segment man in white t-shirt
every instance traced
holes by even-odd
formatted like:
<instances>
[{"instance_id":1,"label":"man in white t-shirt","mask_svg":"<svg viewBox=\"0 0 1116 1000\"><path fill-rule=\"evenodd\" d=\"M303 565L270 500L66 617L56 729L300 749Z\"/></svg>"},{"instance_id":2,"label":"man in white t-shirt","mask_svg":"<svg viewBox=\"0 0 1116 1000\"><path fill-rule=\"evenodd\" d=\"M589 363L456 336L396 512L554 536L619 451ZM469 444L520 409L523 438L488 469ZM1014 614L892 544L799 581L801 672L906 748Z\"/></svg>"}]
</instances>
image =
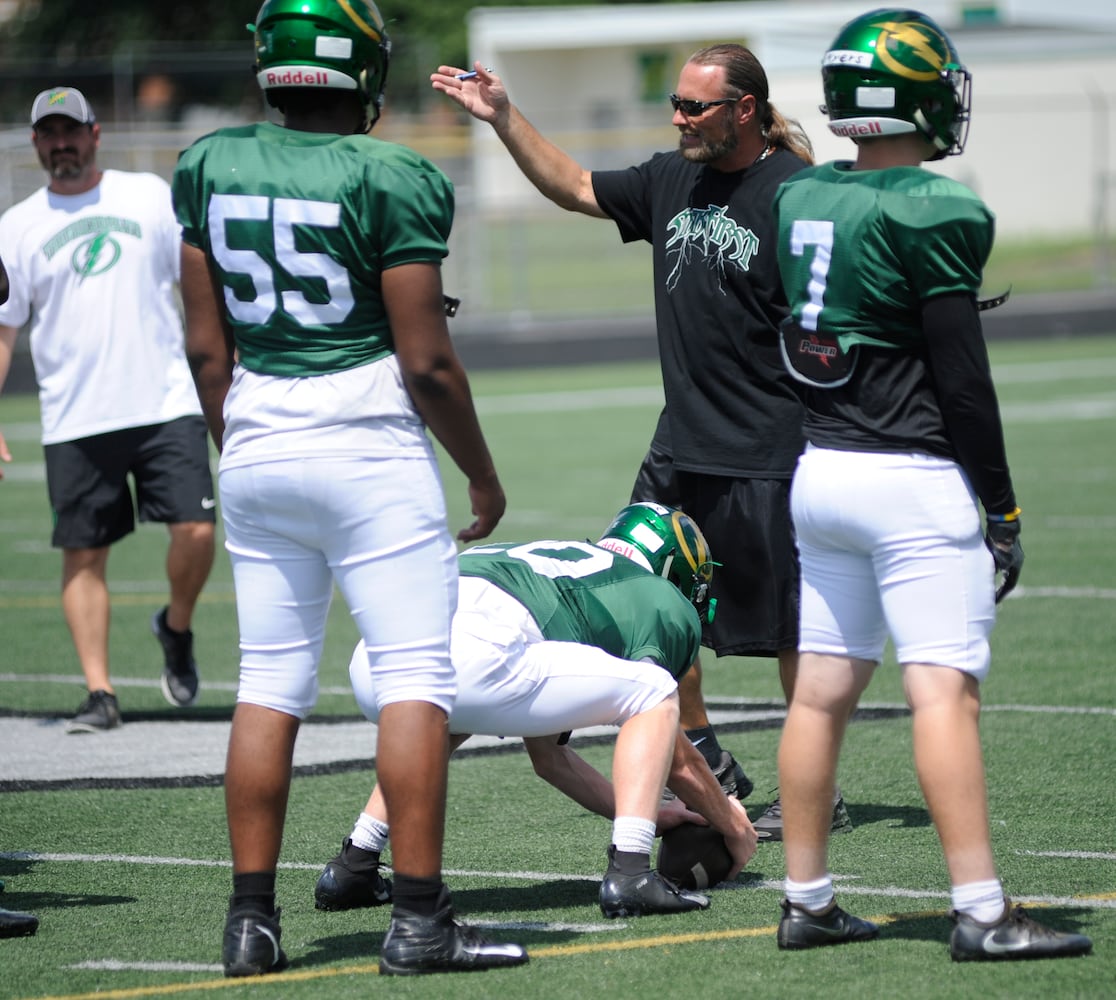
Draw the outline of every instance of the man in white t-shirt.
<instances>
[{"instance_id":1,"label":"man in white t-shirt","mask_svg":"<svg viewBox=\"0 0 1116 1000\"><path fill-rule=\"evenodd\" d=\"M136 518L168 525L170 538L166 564L170 599L152 618L152 629L163 651L162 693L176 707L193 704L199 687L192 645L191 617L214 558L215 499L209 464L207 432L184 352L183 331L175 295L180 235L167 183L153 174L101 170L95 161L101 132L87 99L75 88L57 87L39 93L31 110L32 142L50 181L0 216L0 251L10 280L9 300L0 307L0 388L6 378L17 333L29 322L31 351L39 392L48 491L54 519L52 544L63 551L62 604L89 694L68 726L69 732L96 732L120 726L120 712L109 673L108 648L110 605L106 569L110 546L134 530ZM10 453L0 433L0 459L10 462Z\"/></svg>"}]
</instances>

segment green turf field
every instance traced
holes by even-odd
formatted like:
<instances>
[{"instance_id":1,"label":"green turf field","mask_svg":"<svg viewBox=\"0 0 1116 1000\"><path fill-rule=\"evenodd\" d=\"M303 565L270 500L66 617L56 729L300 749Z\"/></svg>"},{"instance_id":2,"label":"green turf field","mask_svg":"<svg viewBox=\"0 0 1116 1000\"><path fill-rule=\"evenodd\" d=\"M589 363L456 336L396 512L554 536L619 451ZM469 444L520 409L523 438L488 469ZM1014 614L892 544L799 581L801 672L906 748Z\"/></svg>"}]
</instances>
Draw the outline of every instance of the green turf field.
<instances>
[{"instance_id":1,"label":"green turf field","mask_svg":"<svg viewBox=\"0 0 1116 1000\"><path fill-rule=\"evenodd\" d=\"M220 938L230 885L220 769L206 763L227 727L236 688L236 624L227 559L221 554L194 623L204 691L193 709L171 710L158 691L159 656L147 622L163 602L164 529L147 525L115 549L109 567L114 603L111 655L126 726L100 736L65 736L60 727L82 698L82 686L58 602L59 556L51 550L34 397L0 397L0 427L15 457L0 483L0 846L1 907L34 911L42 921L37 937L0 941L0 998L205 996L308 998L387 996L436 998L701 997L1105 997L1116 995L1116 697L1113 654L1116 613L1113 429L1116 418L1116 336L994 345L992 352L1024 523L1027 558L1020 588L1001 608L983 721L994 841L1006 889L1047 921L1094 937L1092 957L1055 962L955 965L948 959L948 882L913 773L897 669L881 667L846 741L839 777L855 830L834 840L830 862L845 908L885 924L878 942L799 954L780 953L773 938L784 871L782 846L765 844L735 884L715 890L709 912L606 922L595 903L610 828L533 777L525 754L511 741L497 752L475 751L452 764L445 863L460 915L528 946L533 961L525 968L483 975L376 981L376 956L389 915L383 910L328 914L313 909L313 882L350 828L373 779L345 672L355 632L336 601L317 715L300 740L325 745L326 764L301 766L293 787L278 890L289 972L248 982L221 978ZM595 537L626 497L661 403L656 364L475 373L473 390L510 499L500 538ZM775 786L780 694L773 663L706 658L706 693L722 737L757 784L747 805L756 816ZM444 468L453 527L467 523L464 484L453 469ZM574 737L592 763L608 772L608 743ZM146 766L167 765L173 777L142 778ZM140 733L150 741L125 753Z\"/></svg>"}]
</instances>

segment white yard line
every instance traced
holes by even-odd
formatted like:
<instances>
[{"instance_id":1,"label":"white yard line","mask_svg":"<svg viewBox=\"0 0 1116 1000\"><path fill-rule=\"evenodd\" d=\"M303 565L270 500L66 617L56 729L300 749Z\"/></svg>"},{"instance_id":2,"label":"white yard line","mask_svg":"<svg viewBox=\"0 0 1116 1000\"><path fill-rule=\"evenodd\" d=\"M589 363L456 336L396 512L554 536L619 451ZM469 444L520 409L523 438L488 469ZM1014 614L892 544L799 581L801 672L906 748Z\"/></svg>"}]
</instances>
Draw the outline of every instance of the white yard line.
<instances>
[{"instance_id":1,"label":"white yard line","mask_svg":"<svg viewBox=\"0 0 1116 1000\"><path fill-rule=\"evenodd\" d=\"M27 862L97 864L106 863L119 865L230 868L231 862L223 860L119 854L95 854L36 852L0 852L0 859ZM841 894L890 899L911 899L950 900L950 891L917 887L861 885L859 877L834 874L833 878ZM575 881L599 882L600 874L527 871L497 871L466 869L446 869L444 874L457 878L467 877L498 881L554 882ZM1013 901L1023 903L1091 908L1116 909L1116 898L1113 894L1097 895L1025 895L1012 892ZM764 879L750 882L725 883L715 891L761 891L784 892L786 887L781 879ZM1072 852L1074 859L1107 861L1116 860L1116 855L1105 852ZM323 863L286 862L278 865L279 869L320 871ZM583 928L583 932L599 929L597 924L540 924L531 927L555 929ZM1019 851L1023 855L1063 859L1068 852L1039 852ZM489 923L485 926L513 926L509 924ZM617 926L611 923L599 926L607 928Z\"/></svg>"}]
</instances>

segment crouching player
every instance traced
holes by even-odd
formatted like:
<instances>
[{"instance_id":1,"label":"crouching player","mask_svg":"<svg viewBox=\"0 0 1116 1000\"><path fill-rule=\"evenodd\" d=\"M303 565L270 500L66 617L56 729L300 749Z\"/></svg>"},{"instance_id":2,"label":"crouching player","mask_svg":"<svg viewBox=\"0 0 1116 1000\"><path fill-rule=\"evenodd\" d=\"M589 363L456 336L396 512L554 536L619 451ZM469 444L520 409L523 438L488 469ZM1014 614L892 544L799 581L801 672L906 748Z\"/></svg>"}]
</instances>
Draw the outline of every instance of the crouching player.
<instances>
[{"instance_id":1,"label":"crouching player","mask_svg":"<svg viewBox=\"0 0 1116 1000\"><path fill-rule=\"evenodd\" d=\"M707 595L714 565L699 527L683 512L648 502L623 507L597 543L551 540L474 547L461 554L458 608L452 624L451 653L458 679L458 696L449 720L453 749L473 734L523 737L537 773L580 805L613 821L607 871L600 888L600 907L606 918L707 909L708 896L682 889L650 869L650 855L657 830L698 818L679 803L662 803L664 784L724 836L734 862L730 879L752 858L758 839L741 802L726 795L701 755L680 729L677 681L698 654L702 620L713 613ZM316 887L316 904L324 910L379 905L390 900L390 883L379 874L380 855L388 841L388 814L378 785L338 856L328 863ZM620 726L614 752L612 784L571 749L561 734L601 724ZM361 644L349 664L354 689L364 714L376 721L375 678Z\"/></svg>"}]
</instances>

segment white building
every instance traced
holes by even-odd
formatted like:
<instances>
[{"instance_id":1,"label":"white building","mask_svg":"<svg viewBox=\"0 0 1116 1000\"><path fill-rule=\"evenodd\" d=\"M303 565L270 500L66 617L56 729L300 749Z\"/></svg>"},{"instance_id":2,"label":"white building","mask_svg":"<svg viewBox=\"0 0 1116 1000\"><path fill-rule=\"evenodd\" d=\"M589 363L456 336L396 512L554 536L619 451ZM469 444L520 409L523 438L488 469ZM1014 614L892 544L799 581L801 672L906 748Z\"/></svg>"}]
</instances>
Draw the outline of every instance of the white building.
<instances>
[{"instance_id":1,"label":"white building","mask_svg":"<svg viewBox=\"0 0 1116 1000\"><path fill-rule=\"evenodd\" d=\"M501 75L518 107L539 129L590 168L623 167L676 144L667 97L687 56L704 44L737 40L751 48L768 72L772 102L785 115L803 123L820 160L853 157L853 144L830 135L821 112L821 56L843 23L873 8L871 3L759 0L755 2L531 8L475 7L469 19L470 55ZM948 30L973 78L973 121L966 153L932 166L972 186L996 212L1001 236L1108 234L1116 209L1116 4L1109 0L977 0L923 0L916 6ZM536 208L541 198L523 178L487 125L474 126L473 177L479 208L518 210Z\"/></svg>"}]
</instances>

